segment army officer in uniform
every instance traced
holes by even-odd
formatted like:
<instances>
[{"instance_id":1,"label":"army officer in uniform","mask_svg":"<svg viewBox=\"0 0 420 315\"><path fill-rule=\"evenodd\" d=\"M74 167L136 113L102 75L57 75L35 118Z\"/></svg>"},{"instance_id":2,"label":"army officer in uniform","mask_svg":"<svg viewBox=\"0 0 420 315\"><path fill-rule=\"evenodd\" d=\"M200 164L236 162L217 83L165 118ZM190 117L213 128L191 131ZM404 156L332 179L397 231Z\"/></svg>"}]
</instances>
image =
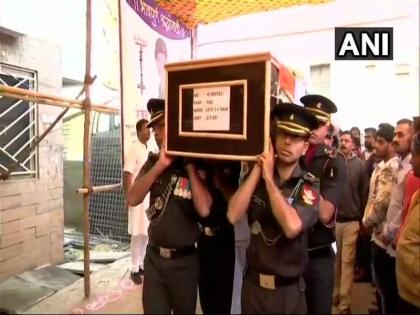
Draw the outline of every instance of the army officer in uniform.
<instances>
[{"instance_id":1,"label":"army officer in uniform","mask_svg":"<svg viewBox=\"0 0 420 315\"><path fill-rule=\"evenodd\" d=\"M324 96L312 94L304 96L300 99L306 109L314 113L319 123L319 128L311 132L310 142L310 146L304 158L305 169L320 179L321 189L321 196L319 210L319 220L309 234L309 264L305 276L305 281L307 286L306 295L309 314L330 314L332 307L332 299L334 283L334 254L331 245L335 240L334 228L337 205L346 182L347 174L346 162L344 156L334 148L329 147L323 143L328 132L331 119L331 114L337 111L335 104L330 100Z\"/></svg>"},{"instance_id":2,"label":"army officer in uniform","mask_svg":"<svg viewBox=\"0 0 420 315\"><path fill-rule=\"evenodd\" d=\"M148 109L151 114L151 118L148 127L152 127L156 141L160 149L159 155L150 155L129 192L128 197L129 204L134 206L140 203L150 190L150 207L145 211L151 223L148 230L149 238L144 265L143 305L145 313L153 313L168 314L172 312L177 313L195 313L196 308L199 265L197 250L195 245L199 237L200 233L198 222L199 217L206 217L212 204L212 198L204 183L199 177L197 170L193 164L183 159L175 159L165 154L165 143L164 100L160 99L151 99L148 103Z\"/></svg>"},{"instance_id":3,"label":"army officer in uniform","mask_svg":"<svg viewBox=\"0 0 420 315\"><path fill-rule=\"evenodd\" d=\"M318 126L315 116L301 106L285 103L272 109L272 143L268 152L261 155L243 183L229 201L228 218L231 223L236 223L248 212L248 219L251 229L250 245L247 250L247 266L244 278L242 296L242 312L248 314L266 313L289 314L306 313L306 309L303 274L308 260L306 231L315 224L318 216L319 193L318 180L310 174L303 171L299 165L299 160L305 153L309 145L308 140L310 131Z\"/></svg>"}]
</instances>

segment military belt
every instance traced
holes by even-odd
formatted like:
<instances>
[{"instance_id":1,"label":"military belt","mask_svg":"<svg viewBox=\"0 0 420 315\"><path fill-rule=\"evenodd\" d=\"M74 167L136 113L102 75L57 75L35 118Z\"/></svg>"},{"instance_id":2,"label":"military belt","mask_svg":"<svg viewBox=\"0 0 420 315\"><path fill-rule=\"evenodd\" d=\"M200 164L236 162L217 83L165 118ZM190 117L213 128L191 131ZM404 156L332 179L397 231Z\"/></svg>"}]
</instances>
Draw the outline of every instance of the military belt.
<instances>
[{"instance_id":1,"label":"military belt","mask_svg":"<svg viewBox=\"0 0 420 315\"><path fill-rule=\"evenodd\" d=\"M174 259L184 257L192 254L196 252L196 250L197 250L195 245L190 245L175 249L176 248L168 248L159 246L155 244L149 240L149 245L153 250L157 251L162 258L167 259Z\"/></svg>"},{"instance_id":2,"label":"military belt","mask_svg":"<svg viewBox=\"0 0 420 315\"><path fill-rule=\"evenodd\" d=\"M280 287L283 287L291 285L299 281L300 277L299 276L295 277L284 277L276 274L272 275L260 273L252 269L248 268L245 273L245 277L262 288L274 290Z\"/></svg>"}]
</instances>

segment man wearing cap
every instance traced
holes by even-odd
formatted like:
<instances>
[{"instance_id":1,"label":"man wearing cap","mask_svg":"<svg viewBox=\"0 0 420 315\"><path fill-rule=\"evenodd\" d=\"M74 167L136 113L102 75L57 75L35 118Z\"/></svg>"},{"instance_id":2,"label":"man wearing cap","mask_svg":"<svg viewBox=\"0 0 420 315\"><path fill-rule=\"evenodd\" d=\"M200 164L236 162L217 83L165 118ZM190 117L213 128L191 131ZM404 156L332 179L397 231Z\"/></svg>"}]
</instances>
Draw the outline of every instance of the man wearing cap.
<instances>
[{"instance_id":1,"label":"man wearing cap","mask_svg":"<svg viewBox=\"0 0 420 315\"><path fill-rule=\"evenodd\" d=\"M319 198L319 181L312 175L302 170L299 165L299 160L305 153L309 145L308 140L310 131L317 127L317 121L313 114L298 105L285 103L274 108L272 114L272 134L268 152L261 154L245 180L229 201L228 210L228 220L235 225L248 211L248 219L251 229L251 238L247 253L247 268L245 272L242 293L242 312L246 314L268 313L289 314L306 313L303 273L308 260L306 231L315 224L318 216Z\"/></svg>"},{"instance_id":2,"label":"man wearing cap","mask_svg":"<svg viewBox=\"0 0 420 315\"><path fill-rule=\"evenodd\" d=\"M304 158L305 169L320 179L321 189L321 194L319 212L319 219L309 234L309 263L305 275L305 280L307 285L306 296L308 307L308 313L313 314L330 314L332 307L332 299L334 283L334 254L331 245L335 240L334 231L335 218L337 206L341 196L342 187L345 186L347 175L346 164L344 156L333 148L327 147L323 142L328 131L331 118L331 114L337 111L335 104L330 100L324 96L312 94L304 96L300 99L304 107L315 115L320 125L318 129L312 130L309 140L310 144L309 148Z\"/></svg>"},{"instance_id":3,"label":"man wearing cap","mask_svg":"<svg viewBox=\"0 0 420 315\"><path fill-rule=\"evenodd\" d=\"M195 313L196 306L199 267L196 245L200 232L198 222L198 216L206 217L213 202L210 194L199 176L195 166L191 162L180 159L174 159L166 154L164 140L166 131L164 117L164 99L150 99L147 105L151 118L148 126L152 127L160 153L156 155L151 154L139 174L135 182L129 191L127 198L130 205L134 206L142 202L146 195L150 190L150 207L145 211L151 223L148 230L149 238L144 265L143 306L145 313L151 313L168 314L172 312L177 313Z\"/></svg>"}]
</instances>

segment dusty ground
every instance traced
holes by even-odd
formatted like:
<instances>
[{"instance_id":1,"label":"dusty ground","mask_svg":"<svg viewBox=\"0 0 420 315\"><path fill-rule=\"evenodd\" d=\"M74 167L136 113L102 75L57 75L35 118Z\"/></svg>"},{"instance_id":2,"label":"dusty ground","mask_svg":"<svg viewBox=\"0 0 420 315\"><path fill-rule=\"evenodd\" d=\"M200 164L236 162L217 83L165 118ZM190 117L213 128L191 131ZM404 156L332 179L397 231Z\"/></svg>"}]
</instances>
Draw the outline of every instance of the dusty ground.
<instances>
[{"instance_id":1,"label":"dusty ground","mask_svg":"<svg viewBox=\"0 0 420 315\"><path fill-rule=\"evenodd\" d=\"M129 276L129 258L124 258L91 275L91 295L89 299L84 299L84 285L83 278L42 301L25 312L27 314L49 314L53 313L58 314L136 314L143 313L142 303L141 302L142 286L137 286L132 283ZM370 284L364 283L356 283L353 288L353 303L352 312L358 314L367 314L370 307L373 296L373 292ZM198 304L197 309L197 313L201 313Z\"/></svg>"}]
</instances>

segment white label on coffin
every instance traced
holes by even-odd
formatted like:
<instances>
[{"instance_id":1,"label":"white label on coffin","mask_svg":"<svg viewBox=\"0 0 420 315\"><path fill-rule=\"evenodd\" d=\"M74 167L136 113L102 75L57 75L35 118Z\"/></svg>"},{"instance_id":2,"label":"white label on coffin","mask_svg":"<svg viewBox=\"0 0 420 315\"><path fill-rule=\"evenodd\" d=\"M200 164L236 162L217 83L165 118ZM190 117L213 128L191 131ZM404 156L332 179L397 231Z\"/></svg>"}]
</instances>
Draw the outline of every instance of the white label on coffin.
<instances>
[{"instance_id":1,"label":"white label on coffin","mask_svg":"<svg viewBox=\"0 0 420 315\"><path fill-rule=\"evenodd\" d=\"M197 88L194 89L193 104L193 131L207 131L211 130L218 131L230 131L230 86L225 87Z\"/></svg>"}]
</instances>

